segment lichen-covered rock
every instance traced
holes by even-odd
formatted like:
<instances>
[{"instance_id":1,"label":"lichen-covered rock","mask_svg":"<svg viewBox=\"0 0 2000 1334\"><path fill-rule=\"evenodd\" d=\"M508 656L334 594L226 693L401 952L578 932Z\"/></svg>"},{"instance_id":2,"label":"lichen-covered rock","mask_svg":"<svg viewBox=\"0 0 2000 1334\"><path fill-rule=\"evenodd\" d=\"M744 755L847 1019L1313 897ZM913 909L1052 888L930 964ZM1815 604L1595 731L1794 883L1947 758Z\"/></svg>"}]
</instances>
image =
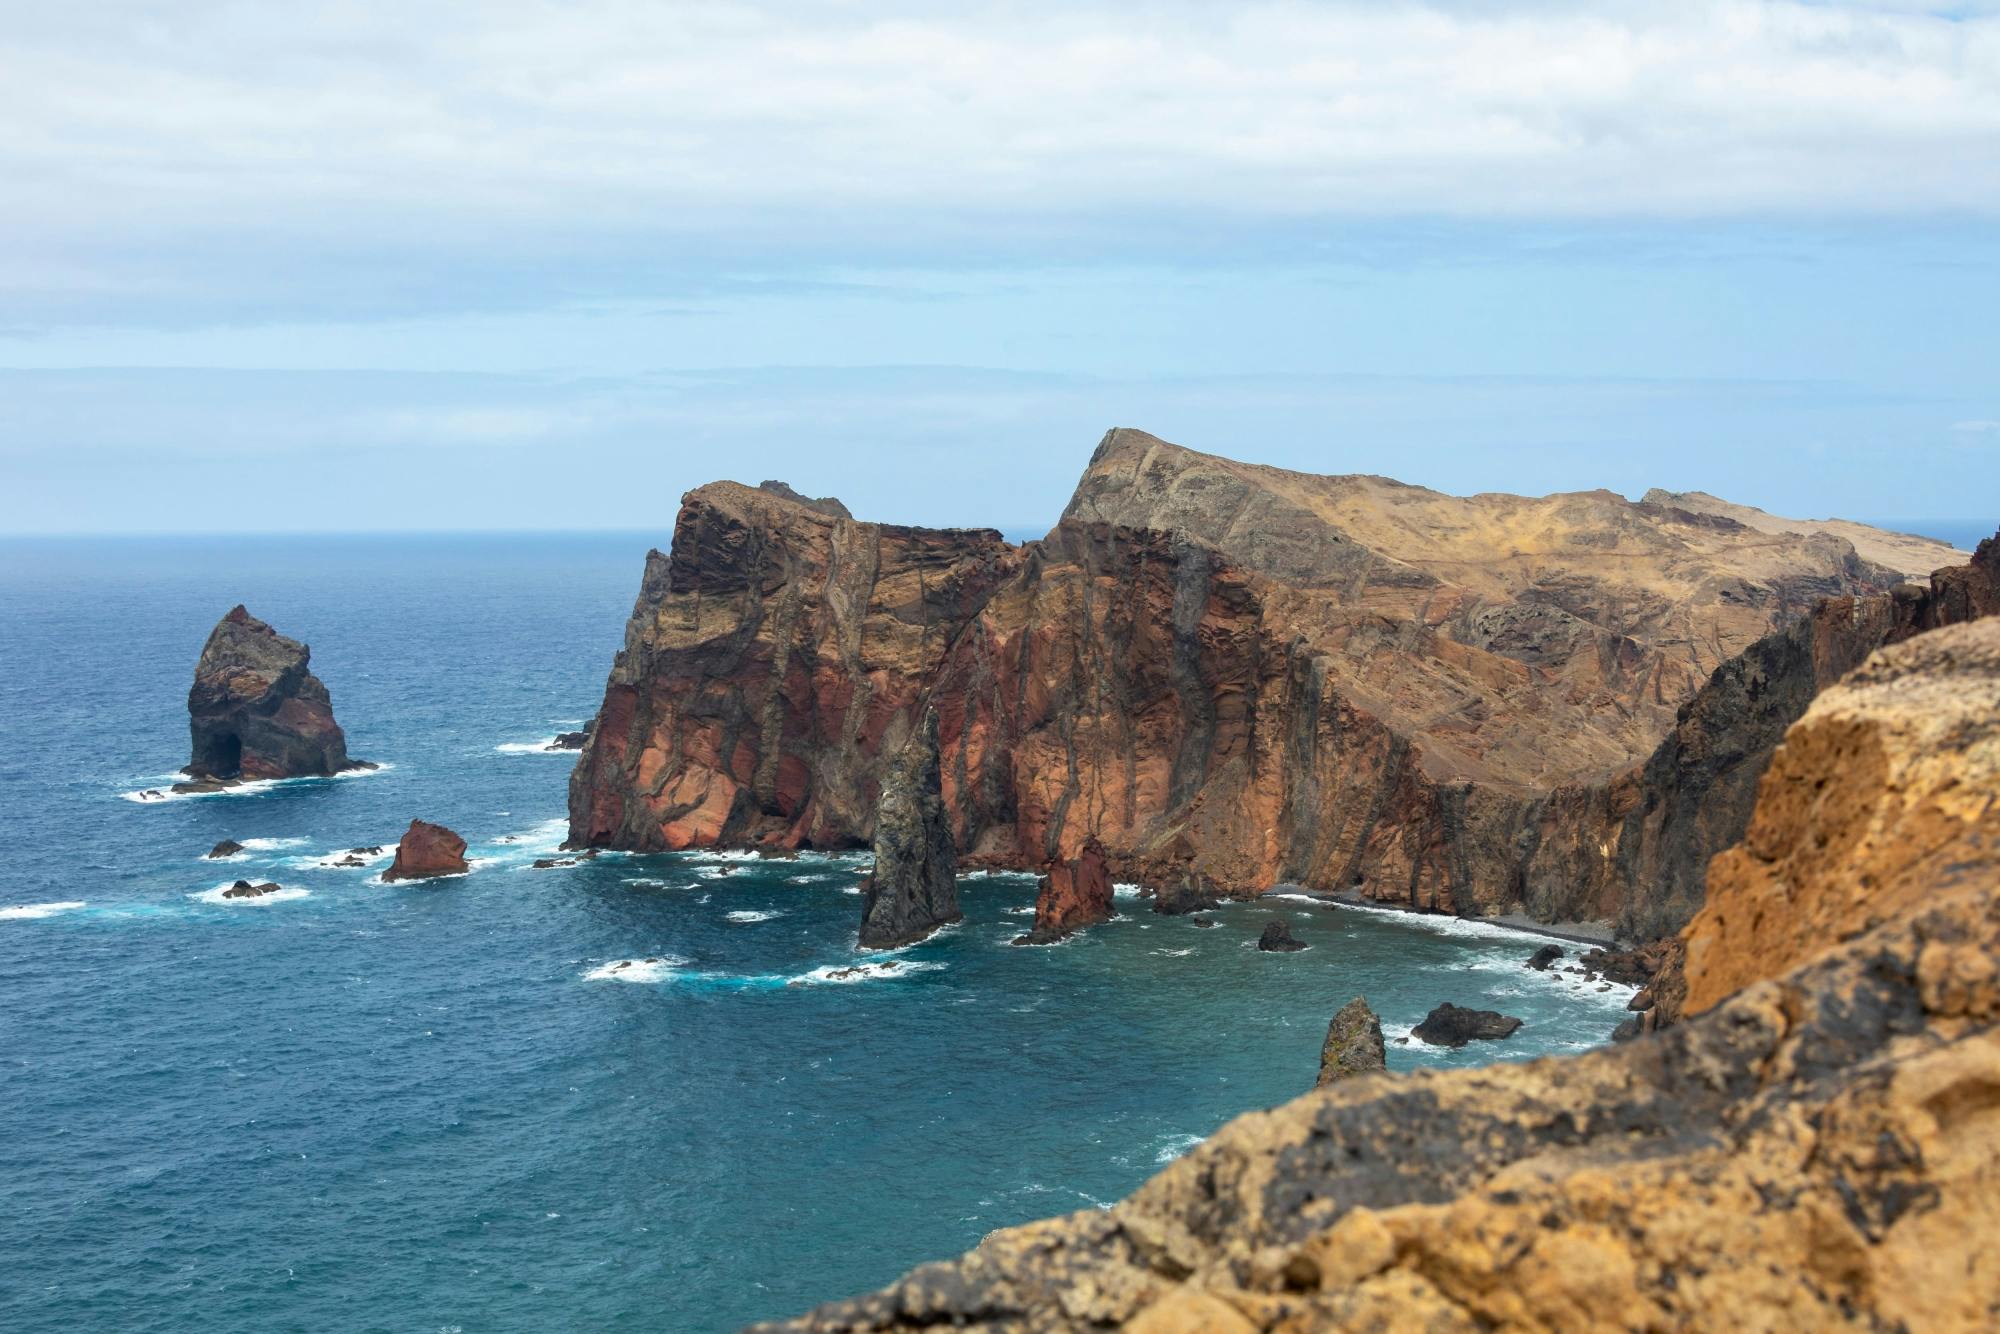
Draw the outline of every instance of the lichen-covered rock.
<instances>
[{"instance_id":1,"label":"lichen-covered rock","mask_svg":"<svg viewBox=\"0 0 2000 1334\"><path fill-rule=\"evenodd\" d=\"M571 841L651 852L703 845L855 847L868 844L887 757L927 706L939 712L944 802L960 852L978 864L1038 870L1098 839L1121 874L1158 888L1191 876L1225 894L1245 897L1284 880L1437 911L1494 911L1529 902L1615 913L1620 891L1596 860L1571 864L1564 849L1600 844L1617 801L1580 786L1569 807L1548 805L1559 787L1627 774L1674 725L1675 711L1717 664L1826 595L1874 593L1895 580L1836 537L1762 533L1731 520L1596 492L1540 498L1453 497L1372 477L1317 477L1234 463L1122 429L1104 437L1056 529L1019 548L989 530L932 530L866 523L784 488L715 483L684 496L670 555L654 554L570 791ZM1526 861L1542 862L1529 895Z\"/></svg>"},{"instance_id":2,"label":"lichen-covered rock","mask_svg":"<svg viewBox=\"0 0 2000 1334\"><path fill-rule=\"evenodd\" d=\"M202 650L188 698L192 744L191 758L184 770L192 781L175 786L180 790L207 790L241 781L306 776L326 776L373 765L348 758L344 734L334 719L327 687L309 671L310 651L306 645L280 635L238 604L217 623Z\"/></svg>"},{"instance_id":3,"label":"lichen-covered rock","mask_svg":"<svg viewBox=\"0 0 2000 1334\"><path fill-rule=\"evenodd\" d=\"M391 867L383 874L383 881L422 879L468 873L469 865L465 857L466 841L449 828L414 818L399 842Z\"/></svg>"},{"instance_id":4,"label":"lichen-covered rock","mask_svg":"<svg viewBox=\"0 0 2000 1334\"><path fill-rule=\"evenodd\" d=\"M1218 1326L1261 1330L1884 1329L1985 1331L2000 1322L2000 921L2000 830L1994 823L2000 621L1891 648L1812 708L1775 759L1749 842L1719 868L1715 899L1689 935L1719 942L1685 954L1689 1019L1640 1040L1567 1058L1344 1081L1231 1123L1117 1206L996 1232L963 1258L923 1267L879 1294L825 1306L787 1327L824 1333L971 1326L1041 1330L1166 1327L1207 1312Z\"/></svg>"},{"instance_id":5,"label":"lichen-covered rock","mask_svg":"<svg viewBox=\"0 0 2000 1334\"><path fill-rule=\"evenodd\" d=\"M1466 1008L1447 1002L1435 1007L1412 1031L1412 1036L1432 1046L1460 1047L1473 1040L1497 1040L1509 1037L1523 1025L1521 1019L1494 1011Z\"/></svg>"},{"instance_id":6,"label":"lichen-covered rock","mask_svg":"<svg viewBox=\"0 0 2000 1334\"><path fill-rule=\"evenodd\" d=\"M1323 1045L1316 1085L1322 1087L1339 1080L1359 1075L1380 1072L1386 1069L1386 1049L1379 1018L1363 997L1357 996L1346 1004L1332 1019Z\"/></svg>"},{"instance_id":7,"label":"lichen-covered rock","mask_svg":"<svg viewBox=\"0 0 2000 1334\"><path fill-rule=\"evenodd\" d=\"M956 850L941 798L937 716L926 710L917 729L898 752L885 777L875 821L875 863L862 886L864 905L858 940L863 948L892 949L912 943L961 918L956 891Z\"/></svg>"},{"instance_id":8,"label":"lichen-covered rock","mask_svg":"<svg viewBox=\"0 0 2000 1334\"><path fill-rule=\"evenodd\" d=\"M1087 840L1077 858L1052 862L1038 884L1035 918L1032 930L1013 941L1018 945L1039 945L1053 943L1088 925L1110 921L1114 911L1114 890L1102 845L1093 837Z\"/></svg>"}]
</instances>

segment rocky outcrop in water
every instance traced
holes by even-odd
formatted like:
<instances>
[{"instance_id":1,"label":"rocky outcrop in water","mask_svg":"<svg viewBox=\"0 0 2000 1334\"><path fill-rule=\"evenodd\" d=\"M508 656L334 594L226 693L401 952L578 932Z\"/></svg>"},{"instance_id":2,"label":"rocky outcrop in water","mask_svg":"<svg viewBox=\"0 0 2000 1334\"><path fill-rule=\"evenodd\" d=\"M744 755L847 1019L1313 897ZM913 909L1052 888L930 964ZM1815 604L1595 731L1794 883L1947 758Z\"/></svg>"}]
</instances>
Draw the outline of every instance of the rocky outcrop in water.
<instances>
[{"instance_id":1,"label":"rocky outcrop in water","mask_svg":"<svg viewBox=\"0 0 2000 1334\"><path fill-rule=\"evenodd\" d=\"M1039 880L1033 929L1013 942L1018 945L1051 944L1086 926L1109 921L1114 913L1114 889L1102 846L1094 839L1087 840L1077 858L1051 863L1045 875Z\"/></svg>"},{"instance_id":2,"label":"rocky outcrop in water","mask_svg":"<svg viewBox=\"0 0 2000 1334\"><path fill-rule=\"evenodd\" d=\"M184 770L191 781L174 785L177 791L208 791L240 781L306 776L326 776L374 765L347 757L344 734L334 720L327 688L309 670L310 650L306 645L280 635L239 604L218 622L203 648L188 697L192 742L191 758Z\"/></svg>"},{"instance_id":3,"label":"rocky outcrop in water","mask_svg":"<svg viewBox=\"0 0 2000 1334\"><path fill-rule=\"evenodd\" d=\"M385 882L465 874L470 868L465 856L466 841L449 828L414 818L399 842L391 867L381 876Z\"/></svg>"},{"instance_id":4,"label":"rocky outcrop in water","mask_svg":"<svg viewBox=\"0 0 2000 1334\"><path fill-rule=\"evenodd\" d=\"M1266 923L1258 939L1257 948L1265 952L1295 952L1310 948L1307 944L1296 939L1291 933L1289 922L1281 918L1275 918Z\"/></svg>"},{"instance_id":5,"label":"rocky outcrop in water","mask_svg":"<svg viewBox=\"0 0 2000 1334\"><path fill-rule=\"evenodd\" d=\"M941 798L937 716L928 710L887 769L875 818L874 868L861 886L865 904L858 939L863 948L890 949L910 944L961 918L956 891L956 850Z\"/></svg>"},{"instance_id":6,"label":"rocky outcrop in water","mask_svg":"<svg viewBox=\"0 0 2000 1334\"><path fill-rule=\"evenodd\" d=\"M225 859L236 855L244 851L244 845L231 839L224 839L215 844L205 856L209 859Z\"/></svg>"},{"instance_id":7,"label":"rocky outcrop in water","mask_svg":"<svg viewBox=\"0 0 2000 1334\"><path fill-rule=\"evenodd\" d=\"M1731 520L1596 492L1540 498L1452 497L1372 477L1314 477L1199 455L1134 431L1112 431L1099 447L1059 525L1043 540L1014 548L990 530L934 530L865 523L781 488L715 483L684 496L670 555L653 554L595 726L570 783L571 841L645 851L712 845L850 848L869 844L887 757L926 708L940 717L942 799L958 847L972 864L1034 869L1075 858L1094 837L1123 875L1157 888L1195 881L1237 896L1289 881L1424 909L1479 912L1540 903L1592 918L1617 911L1619 890L1597 864L1568 867L1563 850L1602 835L1613 800L1584 787L1553 806L1558 788L1629 773L1674 725L1675 711L1719 664L1826 595L1873 593L1895 579L1833 536L1765 534Z\"/></svg>"},{"instance_id":8,"label":"rocky outcrop in water","mask_svg":"<svg viewBox=\"0 0 2000 1334\"><path fill-rule=\"evenodd\" d=\"M589 731L585 729L556 734L549 744L548 749L562 751L581 751L588 739Z\"/></svg>"},{"instance_id":9,"label":"rocky outcrop in water","mask_svg":"<svg viewBox=\"0 0 2000 1334\"><path fill-rule=\"evenodd\" d=\"M1718 869L1714 900L1689 935L1716 943L1685 954L1686 1021L1638 1041L1569 1058L1343 1081L1231 1123L1117 1206L995 1232L963 1258L921 1268L881 1293L827 1306L785 1327L824 1334L944 1328L1301 1330L1820 1329L1990 1330L2000 1323L2000 1190L2000 813L1991 797L2000 778L2000 622L1988 621L1895 646L1813 706L1776 759L1748 841Z\"/></svg>"},{"instance_id":10,"label":"rocky outcrop in water","mask_svg":"<svg viewBox=\"0 0 2000 1334\"><path fill-rule=\"evenodd\" d=\"M1321 1087L1354 1076L1380 1072L1386 1069L1386 1049L1379 1018L1363 997L1357 996L1339 1010L1331 1021L1322 1049L1316 1086Z\"/></svg>"},{"instance_id":11,"label":"rocky outcrop in water","mask_svg":"<svg viewBox=\"0 0 2000 1334\"><path fill-rule=\"evenodd\" d=\"M1471 1040L1497 1040L1509 1037L1523 1025L1521 1019L1494 1011L1466 1008L1447 1002L1435 1007L1412 1031L1412 1036L1432 1046L1461 1047Z\"/></svg>"},{"instance_id":12,"label":"rocky outcrop in water","mask_svg":"<svg viewBox=\"0 0 2000 1334\"><path fill-rule=\"evenodd\" d=\"M1558 960L1564 956L1565 951L1561 946L1553 944L1541 946L1530 958L1525 965L1529 968L1538 971L1546 971Z\"/></svg>"},{"instance_id":13,"label":"rocky outcrop in water","mask_svg":"<svg viewBox=\"0 0 2000 1334\"><path fill-rule=\"evenodd\" d=\"M221 897L228 899L241 899L261 897L279 891L283 886L273 882L254 883L240 878L229 887L222 890Z\"/></svg>"}]
</instances>

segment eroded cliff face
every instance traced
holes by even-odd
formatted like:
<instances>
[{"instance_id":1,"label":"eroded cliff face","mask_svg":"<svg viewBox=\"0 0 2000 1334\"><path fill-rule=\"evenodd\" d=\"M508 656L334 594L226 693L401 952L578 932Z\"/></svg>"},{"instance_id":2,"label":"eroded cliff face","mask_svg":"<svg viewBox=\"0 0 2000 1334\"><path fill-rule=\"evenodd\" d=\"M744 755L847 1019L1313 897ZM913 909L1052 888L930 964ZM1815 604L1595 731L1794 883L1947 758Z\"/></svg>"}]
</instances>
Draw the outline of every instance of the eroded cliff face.
<instances>
[{"instance_id":1,"label":"eroded cliff face","mask_svg":"<svg viewBox=\"0 0 2000 1334\"><path fill-rule=\"evenodd\" d=\"M881 1293L824 1307L783 1327L824 1333L932 1328L1274 1331L1689 1328L1986 1330L2000 1317L2000 992L2000 621L1986 620L1891 647L1810 707L1773 764L1748 842L1718 864L1714 901L1689 931L1686 1023L1628 1044L1579 1056L1459 1071L1360 1075L1232 1123L1119 1205L994 1233L962 1258L921 1268Z\"/></svg>"},{"instance_id":2,"label":"eroded cliff face","mask_svg":"<svg viewBox=\"0 0 2000 1334\"><path fill-rule=\"evenodd\" d=\"M1220 460L1124 430L1101 443L1064 518L1045 540L1014 549L993 533L868 525L782 488L712 484L684 498L670 557L654 553L596 725L570 786L572 841L652 851L715 843L840 847L869 843L883 765L927 706L939 713L945 799L960 853L975 862L1038 870L1099 840L1115 873L1159 885L1187 879L1241 895L1287 880L1445 912L1532 906L1597 917L1621 906L1602 861L1562 853L1596 846L1637 798L1615 786L1673 727L1676 709L1717 666L1823 595L1868 594L1894 578L1830 536L1764 534L1730 520L1596 494L1453 498L1375 478L1317 478Z\"/></svg>"},{"instance_id":3,"label":"eroded cliff face","mask_svg":"<svg viewBox=\"0 0 2000 1334\"><path fill-rule=\"evenodd\" d=\"M1742 838L1756 804L1759 780L1780 740L1820 694L1851 672L1877 649L1936 629L2000 613L2000 536L1981 543L1971 562L1935 571L1926 586L1904 585L1881 595L1829 598L1724 664L1679 712L1674 727L1644 764L1605 783L1560 788L1542 802L1531 827L1520 883L1523 905L1544 920L1615 915L1625 935L1641 940L1672 936L1702 907L1710 859Z\"/></svg>"}]
</instances>

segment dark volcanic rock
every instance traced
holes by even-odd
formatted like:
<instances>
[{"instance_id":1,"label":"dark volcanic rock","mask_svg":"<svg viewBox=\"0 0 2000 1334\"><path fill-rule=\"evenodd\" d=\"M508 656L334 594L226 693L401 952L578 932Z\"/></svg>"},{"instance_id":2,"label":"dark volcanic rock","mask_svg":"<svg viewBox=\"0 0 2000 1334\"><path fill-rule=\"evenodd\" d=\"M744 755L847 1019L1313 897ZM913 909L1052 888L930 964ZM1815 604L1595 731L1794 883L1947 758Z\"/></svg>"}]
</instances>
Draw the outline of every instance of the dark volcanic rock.
<instances>
[{"instance_id":1,"label":"dark volcanic rock","mask_svg":"<svg viewBox=\"0 0 2000 1334\"><path fill-rule=\"evenodd\" d=\"M275 892L281 888L280 884L270 882L256 883L240 879L222 892L222 897L234 899L258 897Z\"/></svg>"},{"instance_id":2,"label":"dark volcanic rock","mask_svg":"<svg viewBox=\"0 0 2000 1334\"><path fill-rule=\"evenodd\" d=\"M234 840L226 839L217 843L205 856L210 859L221 859L233 856L244 850L244 845Z\"/></svg>"},{"instance_id":3,"label":"dark volcanic rock","mask_svg":"<svg viewBox=\"0 0 2000 1334\"><path fill-rule=\"evenodd\" d=\"M554 737L549 746L550 750L575 751L582 750L589 737L589 730L582 730L560 733Z\"/></svg>"},{"instance_id":4,"label":"dark volcanic rock","mask_svg":"<svg viewBox=\"0 0 2000 1334\"><path fill-rule=\"evenodd\" d=\"M1214 893L1191 877L1182 877L1159 888L1153 897L1152 911L1159 914L1174 916L1186 915L1217 908L1221 901Z\"/></svg>"},{"instance_id":5,"label":"dark volcanic rock","mask_svg":"<svg viewBox=\"0 0 2000 1334\"><path fill-rule=\"evenodd\" d=\"M1288 920L1275 918L1266 923L1256 945L1260 951L1273 952L1292 952L1310 948L1307 944L1298 940L1292 936Z\"/></svg>"},{"instance_id":6,"label":"dark volcanic rock","mask_svg":"<svg viewBox=\"0 0 2000 1334\"><path fill-rule=\"evenodd\" d=\"M1537 971L1546 971L1558 959L1564 956L1565 952L1561 946L1551 944L1543 946L1535 952L1527 962L1526 966Z\"/></svg>"},{"instance_id":7,"label":"dark volcanic rock","mask_svg":"<svg viewBox=\"0 0 2000 1334\"><path fill-rule=\"evenodd\" d=\"M466 873L470 869L464 855L467 846L464 839L444 826L413 819L398 845L392 866L382 875L385 881L419 879Z\"/></svg>"},{"instance_id":8,"label":"dark volcanic rock","mask_svg":"<svg viewBox=\"0 0 2000 1334\"><path fill-rule=\"evenodd\" d=\"M1363 997L1356 996L1333 1017L1323 1046L1316 1086L1323 1086L1351 1076L1386 1070L1384 1040L1379 1019Z\"/></svg>"},{"instance_id":9,"label":"dark volcanic rock","mask_svg":"<svg viewBox=\"0 0 2000 1334\"><path fill-rule=\"evenodd\" d=\"M864 908L858 942L865 948L895 948L920 940L942 926L962 919L956 896L956 849L942 799L937 715L928 710L887 770L875 819L875 864L863 884Z\"/></svg>"},{"instance_id":10,"label":"dark volcanic rock","mask_svg":"<svg viewBox=\"0 0 2000 1334\"><path fill-rule=\"evenodd\" d=\"M1493 1011L1464 1008L1450 1003L1441 1003L1411 1033L1418 1039L1434 1046L1461 1047L1471 1040L1495 1040L1509 1037L1522 1026L1522 1020Z\"/></svg>"},{"instance_id":11,"label":"dark volcanic rock","mask_svg":"<svg viewBox=\"0 0 2000 1334\"><path fill-rule=\"evenodd\" d=\"M1094 837L1087 840L1078 858L1052 863L1038 884L1035 922L1031 931L1013 941L1018 945L1050 944L1085 926L1108 921L1114 913L1114 892L1102 846Z\"/></svg>"},{"instance_id":12,"label":"dark volcanic rock","mask_svg":"<svg viewBox=\"0 0 2000 1334\"><path fill-rule=\"evenodd\" d=\"M180 791L209 791L236 781L326 775L373 765L348 759L343 732L335 722L327 689L309 670L308 646L280 635L238 605L216 625L202 651L188 699L192 740L192 756L184 771L192 781L175 786Z\"/></svg>"}]
</instances>

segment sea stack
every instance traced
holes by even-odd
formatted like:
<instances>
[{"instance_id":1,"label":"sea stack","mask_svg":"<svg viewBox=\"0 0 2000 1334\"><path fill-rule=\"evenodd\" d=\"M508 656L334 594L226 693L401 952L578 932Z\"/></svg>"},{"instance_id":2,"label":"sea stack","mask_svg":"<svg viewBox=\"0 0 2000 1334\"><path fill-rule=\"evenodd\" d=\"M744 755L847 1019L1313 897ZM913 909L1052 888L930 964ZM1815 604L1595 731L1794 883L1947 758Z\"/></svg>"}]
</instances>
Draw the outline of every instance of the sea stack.
<instances>
[{"instance_id":1,"label":"sea stack","mask_svg":"<svg viewBox=\"0 0 2000 1334\"><path fill-rule=\"evenodd\" d=\"M1494 1011L1465 1008L1448 1002L1437 1005L1413 1031L1411 1035L1431 1046L1461 1047L1471 1040L1499 1040L1510 1036L1522 1026L1522 1019Z\"/></svg>"},{"instance_id":2,"label":"sea stack","mask_svg":"<svg viewBox=\"0 0 2000 1334\"><path fill-rule=\"evenodd\" d=\"M1324 1086L1347 1077L1386 1070L1385 1045L1379 1018L1363 997L1357 996L1345 1005L1331 1021L1323 1046L1316 1086Z\"/></svg>"},{"instance_id":3,"label":"sea stack","mask_svg":"<svg viewBox=\"0 0 2000 1334\"><path fill-rule=\"evenodd\" d=\"M309 670L310 650L306 645L281 635L238 605L218 622L203 648L188 697L192 743L187 782L174 785L178 791L208 791L243 781L306 776L326 776L375 765L348 758L344 735L334 718L327 688Z\"/></svg>"},{"instance_id":4,"label":"sea stack","mask_svg":"<svg viewBox=\"0 0 2000 1334\"><path fill-rule=\"evenodd\" d=\"M383 875L383 881L422 879L466 873L470 868L465 856L466 840L447 827L413 819L398 845L392 866Z\"/></svg>"},{"instance_id":5,"label":"sea stack","mask_svg":"<svg viewBox=\"0 0 2000 1334\"><path fill-rule=\"evenodd\" d=\"M1013 942L1018 945L1052 944L1085 926L1108 921L1113 914L1114 897L1108 864L1101 843L1093 836L1087 839L1077 858L1052 862L1039 882L1034 927Z\"/></svg>"},{"instance_id":6,"label":"sea stack","mask_svg":"<svg viewBox=\"0 0 2000 1334\"><path fill-rule=\"evenodd\" d=\"M956 898L956 848L942 795L937 713L927 708L917 729L888 765L876 811L873 871L863 886L864 908L858 943L865 948L890 949L913 943L962 917Z\"/></svg>"}]
</instances>

